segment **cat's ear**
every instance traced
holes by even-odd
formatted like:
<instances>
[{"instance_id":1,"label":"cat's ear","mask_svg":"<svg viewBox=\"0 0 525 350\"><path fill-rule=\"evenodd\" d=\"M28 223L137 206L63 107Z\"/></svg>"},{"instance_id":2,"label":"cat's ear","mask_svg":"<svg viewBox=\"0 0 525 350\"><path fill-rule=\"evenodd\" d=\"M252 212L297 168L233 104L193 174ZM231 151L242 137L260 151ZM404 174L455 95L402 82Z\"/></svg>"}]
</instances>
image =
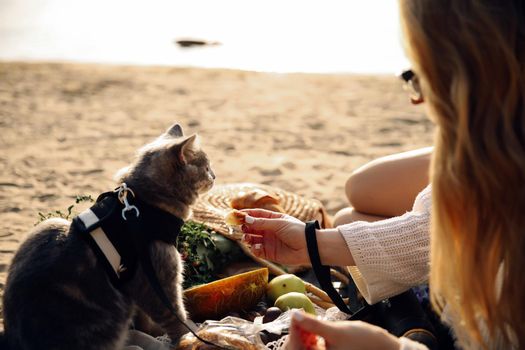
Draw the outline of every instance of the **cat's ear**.
<instances>
[{"instance_id":1,"label":"cat's ear","mask_svg":"<svg viewBox=\"0 0 525 350\"><path fill-rule=\"evenodd\" d=\"M181 142L176 145L175 149L177 156L178 161L182 164L187 164L189 158L199 147L199 140L197 134L194 134L184 139L182 142Z\"/></svg>"},{"instance_id":2,"label":"cat's ear","mask_svg":"<svg viewBox=\"0 0 525 350\"><path fill-rule=\"evenodd\" d=\"M166 132L166 134L173 137L183 137L183 132L182 127L178 124L173 124Z\"/></svg>"}]
</instances>

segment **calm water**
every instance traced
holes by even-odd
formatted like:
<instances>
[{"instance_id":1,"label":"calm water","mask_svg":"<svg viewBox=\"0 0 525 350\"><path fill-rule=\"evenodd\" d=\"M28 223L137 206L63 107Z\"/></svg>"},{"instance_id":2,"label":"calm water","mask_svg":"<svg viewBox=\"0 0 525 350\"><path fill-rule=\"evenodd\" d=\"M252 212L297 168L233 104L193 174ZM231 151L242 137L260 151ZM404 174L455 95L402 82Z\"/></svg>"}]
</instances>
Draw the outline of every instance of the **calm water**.
<instances>
[{"instance_id":1,"label":"calm water","mask_svg":"<svg viewBox=\"0 0 525 350\"><path fill-rule=\"evenodd\" d=\"M0 0L0 60L51 60L135 64L144 64L235 68L253 70L284 72L343 72L366 73L397 73L408 65L403 53L396 0L343 0L339 1L325 0L191 0L187 1L177 0ZM181 50L173 42L179 37L190 37L220 41L222 46Z\"/></svg>"}]
</instances>

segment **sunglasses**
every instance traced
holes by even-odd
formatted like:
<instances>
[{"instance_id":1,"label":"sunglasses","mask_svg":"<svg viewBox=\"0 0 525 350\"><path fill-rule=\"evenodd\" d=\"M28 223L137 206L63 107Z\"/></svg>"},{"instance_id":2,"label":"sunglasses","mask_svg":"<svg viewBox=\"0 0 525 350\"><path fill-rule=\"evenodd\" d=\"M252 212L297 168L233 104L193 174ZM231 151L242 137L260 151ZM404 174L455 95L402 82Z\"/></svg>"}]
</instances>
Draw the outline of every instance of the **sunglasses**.
<instances>
[{"instance_id":1,"label":"sunglasses","mask_svg":"<svg viewBox=\"0 0 525 350\"><path fill-rule=\"evenodd\" d=\"M417 75L410 69L402 72L398 77L404 81L403 88L409 92L411 99L413 103L419 103L423 102L423 96Z\"/></svg>"}]
</instances>

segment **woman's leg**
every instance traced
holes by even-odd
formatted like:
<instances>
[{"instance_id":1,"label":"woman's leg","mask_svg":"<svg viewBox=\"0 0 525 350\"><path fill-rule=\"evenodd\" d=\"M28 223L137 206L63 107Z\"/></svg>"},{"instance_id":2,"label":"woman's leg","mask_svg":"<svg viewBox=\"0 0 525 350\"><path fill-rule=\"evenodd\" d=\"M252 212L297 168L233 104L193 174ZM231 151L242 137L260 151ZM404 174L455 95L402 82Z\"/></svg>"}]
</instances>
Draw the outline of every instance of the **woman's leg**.
<instances>
[{"instance_id":1,"label":"woman's leg","mask_svg":"<svg viewBox=\"0 0 525 350\"><path fill-rule=\"evenodd\" d=\"M415 198L420 191L429 184L429 171L432 146L427 148L396 154L380 158L368 163L354 171L346 183L346 194L351 206L340 211L334 216L334 226L360 220L367 221L375 221L395 216L399 216L412 209Z\"/></svg>"},{"instance_id":2,"label":"woman's leg","mask_svg":"<svg viewBox=\"0 0 525 350\"><path fill-rule=\"evenodd\" d=\"M340 225L345 224L356 221L365 221L370 222L382 220L386 219L388 217L366 214L362 213L356 210L352 207L348 207L342 209L337 212L333 219L333 226L336 227Z\"/></svg>"}]
</instances>

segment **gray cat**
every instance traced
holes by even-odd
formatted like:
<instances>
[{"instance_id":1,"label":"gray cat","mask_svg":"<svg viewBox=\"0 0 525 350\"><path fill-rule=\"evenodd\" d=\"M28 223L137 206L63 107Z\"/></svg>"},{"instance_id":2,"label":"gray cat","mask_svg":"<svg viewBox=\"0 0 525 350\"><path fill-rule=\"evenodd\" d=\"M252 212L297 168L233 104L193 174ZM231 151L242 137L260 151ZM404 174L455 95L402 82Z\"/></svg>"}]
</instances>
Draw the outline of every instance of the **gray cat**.
<instances>
[{"instance_id":1,"label":"gray cat","mask_svg":"<svg viewBox=\"0 0 525 350\"><path fill-rule=\"evenodd\" d=\"M3 301L5 335L0 340L7 343L9 349L117 350L123 348L126 342L133 315L138 308L154 321L175 341L187 331L170 311L162 303L151 287L140 264L130 279L118 289L112 282L99 257L78 231L77 227L63 219L52 219L39 224L14 256L7 279ZM200 194L212 188L215 177L206 154L200 149L195 135L184 137L180 125L174 125L156 140L139 150L137 158L133 164L117 174L118 182L127 184L138 199L184 220L189 216L191 206ZM174 245L159 241L153 241L149 249L153 267L166 294L182 320L187 319L182 297L182 262Z\"/></svg>"}]
</instances>

